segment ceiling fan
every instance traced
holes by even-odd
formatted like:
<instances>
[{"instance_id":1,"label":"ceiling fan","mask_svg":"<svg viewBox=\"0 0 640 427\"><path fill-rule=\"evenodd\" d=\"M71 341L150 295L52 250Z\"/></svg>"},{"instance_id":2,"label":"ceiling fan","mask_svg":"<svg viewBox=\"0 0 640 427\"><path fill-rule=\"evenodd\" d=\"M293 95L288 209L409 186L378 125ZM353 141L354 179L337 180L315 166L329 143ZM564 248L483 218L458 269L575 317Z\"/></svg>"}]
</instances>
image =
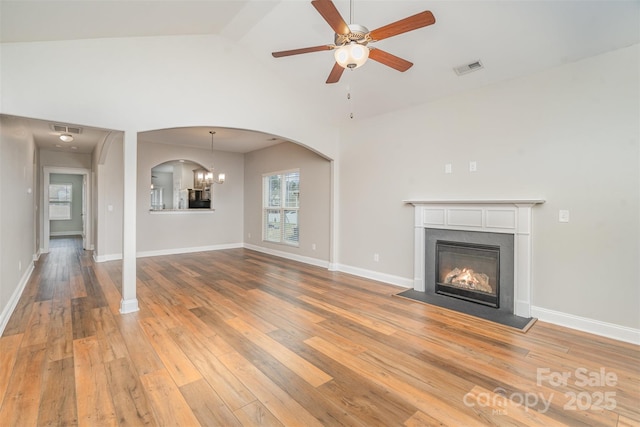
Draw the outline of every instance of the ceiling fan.
<instances>
[{"instance_id":1,"label":"ceiling fan","mask_svg":"<svg viewBox=\"0 0 640 427\"><path fill-rule=\"evenodd\" d=\"M407 70L414 64L406 60L398 57L380 49L367 46L371 43L433 24L435 23L435 18L430 11L424 11L371 31L362 25L346 23L331 0L314 0L310 2L335 32L334 44L323 45L311 47L275 52L271 53L273 57L277 58L307 53L330 50L335 50L334 55L336 61L326 81L327 84L338 82L345 68L354 69L364 64L369 58L402 72Z\"/></svg>"}]
</instances>

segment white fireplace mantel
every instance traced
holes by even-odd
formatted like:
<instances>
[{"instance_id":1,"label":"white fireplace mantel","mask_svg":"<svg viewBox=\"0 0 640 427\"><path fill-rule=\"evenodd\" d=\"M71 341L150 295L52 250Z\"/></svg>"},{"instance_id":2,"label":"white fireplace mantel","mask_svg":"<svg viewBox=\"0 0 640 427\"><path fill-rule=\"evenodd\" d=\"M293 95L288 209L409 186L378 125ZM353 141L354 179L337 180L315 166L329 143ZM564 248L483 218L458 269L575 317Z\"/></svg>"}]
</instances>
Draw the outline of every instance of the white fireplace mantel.
<instances>
[{"instance_id":1,"label":"white fireplace mantel","mask_svg":"<svg viewBox=\"0 0 640 427\"><path fill-rule=\"evenodd\" d=\"M536 205L545 202L541 199L520 199L468 200L404 200L405 203L415 205L414 224L415 229L414 250L414 290L425 292L425 228L504 233L514 235L514 314L523 317L531 317L531 271L532 253L531 249L532 229L531 210Z\"/></svg>"}]
</instances>

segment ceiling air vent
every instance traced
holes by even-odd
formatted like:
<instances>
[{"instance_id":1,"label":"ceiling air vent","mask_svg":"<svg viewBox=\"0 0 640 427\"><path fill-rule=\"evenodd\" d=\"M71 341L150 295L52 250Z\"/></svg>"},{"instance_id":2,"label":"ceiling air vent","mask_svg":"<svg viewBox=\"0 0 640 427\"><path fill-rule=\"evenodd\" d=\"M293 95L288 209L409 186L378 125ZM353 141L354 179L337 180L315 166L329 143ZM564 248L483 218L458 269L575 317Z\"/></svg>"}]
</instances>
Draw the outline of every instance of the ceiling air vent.
<instances>
[{"instance_id":1,"label":"ceiling air vent","mask_svg":"<svg viewBox=\"0 0 640 427\"><path fill-rule=\"evenodd\" d=\"M480 60L471 63L456 67L454 69L457 75L461 76L477 70L483 69L484 67Z\"/></svg>"},{"instance_id":2,"label":"ceiling air vent","mask_svg":"<svg viewBox=\"0 0 640 427\"><path fill-rule=\"evenodd\" d=\"M82 133L82 128L75 126L71 126L56 124L52 124L51 127L55 132L58 132L72 134L78 134Z\"/></svg>"}]
</instances>

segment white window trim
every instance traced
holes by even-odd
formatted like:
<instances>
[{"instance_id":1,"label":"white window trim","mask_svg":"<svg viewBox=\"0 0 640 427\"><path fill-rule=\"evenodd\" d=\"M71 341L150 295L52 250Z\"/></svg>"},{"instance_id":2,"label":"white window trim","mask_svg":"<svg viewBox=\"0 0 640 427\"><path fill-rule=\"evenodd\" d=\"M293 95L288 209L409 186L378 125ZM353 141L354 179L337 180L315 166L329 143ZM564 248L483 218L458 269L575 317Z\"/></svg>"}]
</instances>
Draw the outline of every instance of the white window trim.
<instances>
[{"instance_id":1,"label":"white window trim","mask_svg":"<svg viewBox=\"0 0 640 427\"><path fill-rule=\"evenodd\" d=\"M297 207L285 207L284 204L286 189L286 185L281 185L281 199L282 201L280 206L268 206L267 202L268 194L265 188L265 178L276 175L281 175L284 183L284 176L290 173L298 173L298 180L300 180L300 169L298 168L284 170L271 172L262 174L261 188L262 192L262 241L267 243L283 245L291 247L299 247L300 242L299 241L300 236L298 230L298 239L296 243L288 241L284 238L285 227L281 227L280 236L280 241L267 240L266 237L267 232L266 227L266 210L279 210L281 219L285 217L285 211L294 211L298 212L298 229L300 221L299 220L300 202Z\"/></svg>"}]
</instances>

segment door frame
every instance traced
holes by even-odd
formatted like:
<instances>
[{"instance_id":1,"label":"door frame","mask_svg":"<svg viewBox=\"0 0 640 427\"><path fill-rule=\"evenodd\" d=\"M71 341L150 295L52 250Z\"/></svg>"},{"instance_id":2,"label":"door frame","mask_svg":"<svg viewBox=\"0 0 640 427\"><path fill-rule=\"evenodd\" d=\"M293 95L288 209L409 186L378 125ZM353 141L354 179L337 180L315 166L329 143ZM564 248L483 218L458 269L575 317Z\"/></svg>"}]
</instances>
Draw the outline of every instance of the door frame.
<instances>
[{"instance_id":1,"label":"door frame","mask_svg":"<svg viewBox=\"0 0 640 427\"><path fill-rule=\"evenodd\" d=\"M83 248L86 250L92 250L93 246L92 237L92 216L91 205L91 170L82 168L52 167L45 166L43 169L42 214L43 222L43 232L41 253L49 253L50 228L49 211L48 207L49 197L50 174L60 174L83 175L83 204L85 208L83 223Z\"/></svg>"}]
</instances>

